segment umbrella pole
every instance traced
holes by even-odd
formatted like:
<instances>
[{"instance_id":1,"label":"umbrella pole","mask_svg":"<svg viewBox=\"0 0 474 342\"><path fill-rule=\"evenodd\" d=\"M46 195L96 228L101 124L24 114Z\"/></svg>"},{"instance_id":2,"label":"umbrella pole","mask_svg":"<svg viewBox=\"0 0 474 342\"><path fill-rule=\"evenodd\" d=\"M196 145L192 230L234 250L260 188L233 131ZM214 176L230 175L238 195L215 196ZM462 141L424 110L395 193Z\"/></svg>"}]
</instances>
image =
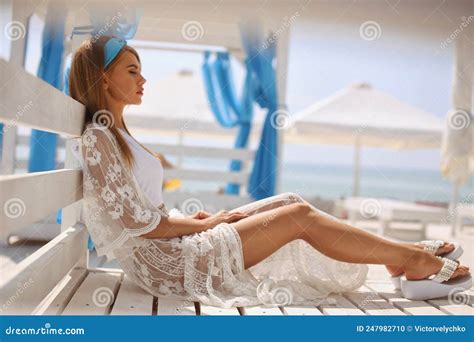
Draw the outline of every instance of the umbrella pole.
<instances>
[{"instance_id":1,"label":"umbrella pole","mask_svg":"<svg viewBox=\"0 0 474 342\"><path fill-rule=\"evenodd\" d=\"M178 145L180 149L183 147L184 134L183 129L180 129L178 133ZM182 167L182 154L179 154L177 164L177 166L180 170Z\"/></svg>"},{"instance_id":2,"label":"umbrella pole","mask_svg":"<svg viewBox=\"0 0 474 342\"><path fill-rule=\"evenodd\" d=\"M459 187L460 187L458 182L454 182L453 187L453 194L450 211L451 215L451 220L452 229L451 233L452 237L457 237L459 234L460 224L457 213L458 209L457 210L459 199Z\"/></svg>"},{"instance_id":3,"label":"umbrella pole","mask_svg":"<svg viewBox=\"0 0 474 342\"><path fill-rule=\"evenodd\" d=\"M353 197L357 197L359 195L360 179L360 137L357 133L355 144L354 156L353 165Z\"/></svg>"}]
</instances>

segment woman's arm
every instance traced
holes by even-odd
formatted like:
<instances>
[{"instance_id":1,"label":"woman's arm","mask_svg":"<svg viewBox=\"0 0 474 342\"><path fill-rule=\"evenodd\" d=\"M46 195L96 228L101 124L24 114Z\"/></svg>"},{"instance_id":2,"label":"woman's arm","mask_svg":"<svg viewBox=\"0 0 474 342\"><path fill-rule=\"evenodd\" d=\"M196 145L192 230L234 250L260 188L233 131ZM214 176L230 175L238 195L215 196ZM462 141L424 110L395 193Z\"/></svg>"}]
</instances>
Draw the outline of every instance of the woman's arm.
<instances>
[{"instance_id":1,"label":"woman's arm","mask_svg":"<svg viewBox=\"0 0 474 342\"><path fill-rule=\"evenodd\" d=\"M154 230L141 236L145 238L153 239L156 238L172 238L201 232L211 228L222 222L230 223L238 221L249 216L248 214L237 212L230 213L226 211L222 210L217 213L203 219L197 219L189 217L182 218L174 217L161 217L160 223L158 225Z\"/></svg>"},{"instance_id":2,"label":"woman's arm","mask_svg":"<svg viewBox=\"0 0 474 342\"><path fill-rule=\"evenodd\" d=\"M168 217L162 216L160 222L156 228L150 232L146 234L142 235L142 237L150 239L159 238L172 238L181 236L185 235L189 235L200 232L204 231L209 228L205 224L204 220L200 220L188 217L184 218L172 217Z\"/></svg>"}]
</instances>

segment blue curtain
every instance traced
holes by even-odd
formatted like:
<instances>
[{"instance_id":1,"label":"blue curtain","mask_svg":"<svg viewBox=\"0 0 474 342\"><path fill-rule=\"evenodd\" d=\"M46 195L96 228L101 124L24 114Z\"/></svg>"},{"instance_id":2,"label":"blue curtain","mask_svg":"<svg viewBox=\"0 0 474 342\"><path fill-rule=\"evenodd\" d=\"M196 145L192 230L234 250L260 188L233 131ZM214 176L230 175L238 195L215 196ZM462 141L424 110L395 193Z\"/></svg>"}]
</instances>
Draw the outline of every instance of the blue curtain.
<instances>
[{"instance_id":1,"label":"blue curtain","mask_svg":"<svg viewBox=\"0 0 474 342\"><path fill-rule=\"evenodd\" d=\"M255 200L262 199L274 195L276 182L276 173L278 150L278 135L277 126L274 121L278 120L277 116L278 102L276 80L276 73L273 64L276 54L276 46L274 38L265 40L262 27L257 21L248 21L240 27L242 41L250 67L255 76L254 89L255 100L260 107L268 109L265 119L260 142L257 151L249 181L249 192Z\"/></svg>"},{"instance_id":2,"label":"blue curtain","mask_svg":"<svg viewBox=\"0 0 474 342\"><path fill-rule=\"evenodd\" d=\"M62 61L62 57L64 49L64 30L66 14L66 9L64 4L54 4L49 6L42 38L42 52L39 66L37 76L58 89L61 89ZM30 153L28 167L28 172L32 172L45 171L55 169L57 138L57 134L36 130L32 130L30 141Z\"/></svg>"},{"instance_id":3,"label":"blue curtain","mask_svg":"<svg viewBox=\"0 0 474 342\"><path fill-rule=\"evenodd\" d=\"M37 72L37 76L56 88L61 90L62 61L62 57L64 49L64 38L65 20L67 12L66 7L62 4L49 4L44 30L42 36L42 52L39 67ZM57 142L57 134L33 129L31 133L30 142L30 149L28 167L28 172L34 172L45 171L55 169ZM60 223L61 214L61 210L59 210L56 217L56 222Z\"/></svg>"},{"instance_id":4,"label":"blue curtain","mask_svg":"<svg viewBox=\"0 0 474 342\"><path fill-rule=\"evenodd\" d=\"M251 124L253 113L253 77L252 72L247 71L243 89L241 102L237 100L231 69L231 61L228 53L224 52L217 52L214 63L210 63L210 52L206 51L204 55L204 62L202 68L204 83L211 109L216 119L221 126L228 128L239 126L238 133L234 145L235 148L244 148L247 146L251 129ZM226 188L226 193L235 194L239 194L240 186L237 184L229 183ZM231 171L237 171L241 169L241 161L232 159L230 167Z\"/></svg>"},{"instance_id":5,"label":"blue curtain","mask_svg":"<svg viewBox=\"0 0 474 342\"><path fill-rule=\"evenodd\" d=\"M3 125L4 124L0 123L0 160L1 160L3 145Z\"/></svg>"},{"instance_id":6,"label":"blue curtain","mask_svg":"<svg viewBox=\"0 0 474 342\"><path fill-rule=\"evenodd\" d=\"M204 81L211 109L220 125L230 128L239 125L239 131L234 146L238 148L245 148L248 143L253 113L252 108L254 101L261 107L268 110L265 118L260 142L256 154L252 171L249 180L249 192L252 197L258 200L274 195L275 191L278 144L277 126L274 121L278 120L277 116L278 102L275 71L273 64L276 53L275 40L271 39L265 41L262 28L256 21L249 20L240 27L243 46L246 54L245 64L246 68L246 78L240 104L236 99L230 67L229 57L228 53L217 53L215 62L211 64L209 60L210 53L206 51L203 69ZM239 186L235 184L228 184L226 191L235 194L239 192ZM240 170L240 161L233 160L231 164L231 170Z\"/></svg>"}]
</instances>

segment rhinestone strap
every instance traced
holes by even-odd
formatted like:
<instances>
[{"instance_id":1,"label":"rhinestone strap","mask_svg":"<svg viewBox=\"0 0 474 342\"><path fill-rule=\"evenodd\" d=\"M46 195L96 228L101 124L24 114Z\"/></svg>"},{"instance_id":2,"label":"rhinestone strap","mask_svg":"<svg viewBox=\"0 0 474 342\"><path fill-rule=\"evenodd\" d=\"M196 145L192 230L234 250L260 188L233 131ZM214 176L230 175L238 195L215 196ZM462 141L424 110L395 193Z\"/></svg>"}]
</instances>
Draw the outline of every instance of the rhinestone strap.
<instances>
[{"instance_id":1,"label":"rhinestone strap","mask_svg":"<svg viewBox=\"0 0 474 342\"><path fill-rule=\"evenodd\" d=\"M449 280L457 268L458 266L458 262L445 258L443 258L439 256L436 257L438 258L444 262L442 269L436 274L432 280L439 283Z\"/></svg>"},{"instance_id":2,"label":"rhinestone strap","mask_svg":"<svg viewBox=\"0 0 474 342\"><path fill-rule=\"evenodd\" d=\"M442 246L443 246L445 242L441 240L424 240L416 244L418 245L422 245L424 250L430 253L431 254L435 254L438 249Z\"/></svg>"}]
</instances>

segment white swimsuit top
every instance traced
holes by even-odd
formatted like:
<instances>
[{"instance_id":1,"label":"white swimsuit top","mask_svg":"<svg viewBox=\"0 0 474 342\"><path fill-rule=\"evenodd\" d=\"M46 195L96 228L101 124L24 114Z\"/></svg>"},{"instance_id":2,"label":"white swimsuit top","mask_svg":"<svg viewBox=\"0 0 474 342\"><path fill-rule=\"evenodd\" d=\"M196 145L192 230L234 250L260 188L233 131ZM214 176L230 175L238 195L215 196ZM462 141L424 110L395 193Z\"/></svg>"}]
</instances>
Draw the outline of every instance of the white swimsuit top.
<instances>
[{"instance_id":1,"label":"white swimsuit top","mask_svg":"<svg viewBox=\"0 0 474 342\"><path fill-rule=\"evenodd\" d=\"M144 193L148 196L150 200L155 206L159 206L163 201L162 191L163 181L163 168L159 159L153 156L147 151L132 137L123 129L119 128L118 131L120 131L122 135L128 143L134 158L134 166L133 173Z\"/></svg>"}]
</instances>

